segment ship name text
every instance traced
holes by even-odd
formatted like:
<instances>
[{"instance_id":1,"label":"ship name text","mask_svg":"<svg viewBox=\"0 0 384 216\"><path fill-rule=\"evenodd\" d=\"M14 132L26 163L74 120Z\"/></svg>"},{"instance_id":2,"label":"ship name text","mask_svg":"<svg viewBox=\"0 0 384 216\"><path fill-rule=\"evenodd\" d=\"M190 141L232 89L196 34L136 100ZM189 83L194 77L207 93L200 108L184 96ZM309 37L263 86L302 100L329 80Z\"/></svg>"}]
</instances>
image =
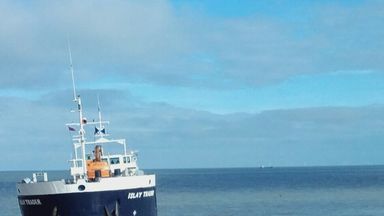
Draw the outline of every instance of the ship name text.
<instances>
[{"instance_id":1,"label":"ship name text","mask_svg":"<svg viewBox=\"0 0 384 216\"><path fill-rule=\"evenodd\" d=\"M41 201L39 200L41 199L20 199L19 201L20 205L42 205Z\"/></svg>"},{"instance_id":2,"label":"ship name text","mask_svg":"<svg viewBox=\"0 0 384 216\"><path fill-rule=\"evenodd\" d=\"M154 192L155 194L154 190L150 190L148 191L138 192L134 192L128 193L128 199L138 199L144 197L150 197L154 196Z\"/></svg>"}]
</instances>

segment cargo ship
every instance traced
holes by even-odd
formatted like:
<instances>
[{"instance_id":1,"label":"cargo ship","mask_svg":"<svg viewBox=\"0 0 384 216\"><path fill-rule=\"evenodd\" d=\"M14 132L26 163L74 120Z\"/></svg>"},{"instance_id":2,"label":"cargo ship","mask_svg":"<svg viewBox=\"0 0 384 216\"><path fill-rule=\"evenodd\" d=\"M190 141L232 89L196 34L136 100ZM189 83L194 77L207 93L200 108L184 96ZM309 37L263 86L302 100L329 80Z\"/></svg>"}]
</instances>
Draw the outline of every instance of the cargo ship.
<instances>
[{"instance_id":1,"label":"cargo ship","mask_svg":"<svg viewBox=\"0 0 384 216\"><path fill-rule=\"evenodd\" d=\"M70 56L70 67L73 85L73 95L76 106L75 112L78 120L74 123L65 124L72 135L73 157L69 160L70 164L68 178L60 180L49 181L47 172L33 172L31 178L27 177L16 185L18 199L21 215L26 216L119 216L124 215L131 216L157 216L156 189L156 178L154 174L145 174L138 166L138 156L137 151L127 149L126 139L112 139L106 131L106 126L110 122L102 120L100 105L98 107L98 121L88 122L84 115L81 98L76 92L71 53Z\"/></svg>"}]
</instances>

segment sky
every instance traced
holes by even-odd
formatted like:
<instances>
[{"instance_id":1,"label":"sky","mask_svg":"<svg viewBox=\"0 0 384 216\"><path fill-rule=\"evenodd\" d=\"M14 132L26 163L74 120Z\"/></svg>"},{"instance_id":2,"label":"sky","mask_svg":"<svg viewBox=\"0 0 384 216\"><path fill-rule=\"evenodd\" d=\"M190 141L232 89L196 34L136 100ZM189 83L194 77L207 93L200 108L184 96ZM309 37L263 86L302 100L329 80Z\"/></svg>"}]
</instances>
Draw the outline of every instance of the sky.
<instances>
[{"instance_id":1,"label":"sky","mask_svg":"<svg viewBox=\"0 0 384 216\"><path fill-rule=\"evenodd\" d=\"M229 0L195 1L191 0L123 1L35 1L0 1L0 145L2 152L0 159L0 170L33 170L66 169L72 153L71 134L64 124L76 121L77 115L69 111L74 108L71 76L69 66L68 40L71 47L77 92L82 96L85 115L88 119L97 119L97 96L99 95L104 117L112 123L106 127L113 138L127 138L129 148L139 151L139 164L141 168L203 168L226 167L294 166L365 165L384 165L384 18L382 1L344 0L337 1Z\"/></svg>"}]
</instances>

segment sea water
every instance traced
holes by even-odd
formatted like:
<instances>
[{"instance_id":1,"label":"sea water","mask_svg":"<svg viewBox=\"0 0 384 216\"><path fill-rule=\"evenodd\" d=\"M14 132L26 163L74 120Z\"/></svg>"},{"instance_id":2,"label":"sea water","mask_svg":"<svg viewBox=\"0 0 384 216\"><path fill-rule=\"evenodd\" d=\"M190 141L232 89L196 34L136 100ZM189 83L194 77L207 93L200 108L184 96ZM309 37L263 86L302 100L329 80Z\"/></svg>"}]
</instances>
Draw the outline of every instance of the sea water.
<instances>
[{"instance_id":1,"label":"sea water","mask_svg":"<svg viewBox=\"0 0 384 216\"><path fill-rule=\"evenodd\" d=\"M147 171L157 175L157 190L158 216L228 216L247 215L251 216L266 215L276 216L280 215L309 216L339 216L354 215L359 216L384 215L384 166L351 166L347 167L313 167L291 168L248 168L214 169L193 169L151 170ZM20 215L16 198L15 183L25 177L30 176L31 172L0 172L0 216L11 216ZM67 174L63 171L48 172L51 179L58 178Z\"/></svg>"}]
</instances>

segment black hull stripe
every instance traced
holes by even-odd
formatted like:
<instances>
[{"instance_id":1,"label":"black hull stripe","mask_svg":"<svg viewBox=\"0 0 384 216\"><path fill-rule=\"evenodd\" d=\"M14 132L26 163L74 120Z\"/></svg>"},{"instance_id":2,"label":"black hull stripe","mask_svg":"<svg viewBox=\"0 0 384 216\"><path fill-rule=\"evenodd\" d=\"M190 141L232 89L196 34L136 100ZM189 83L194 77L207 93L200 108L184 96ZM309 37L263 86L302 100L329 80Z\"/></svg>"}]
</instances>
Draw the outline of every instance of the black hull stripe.
<instances>
[{"instance_id":1,"label":"black hull stripe","mask_svg":"<svg viewBox=\"0 0 384 216\"><path fill-rule=\"evenodd\" d=\"M30 196L20 196L18 197L20 209L23 216L103 216L134 215L157 216L156 190L154 186L149 188L144 188L124 190L95 192L74 193Z\"/></svg>"}]
</instances>

